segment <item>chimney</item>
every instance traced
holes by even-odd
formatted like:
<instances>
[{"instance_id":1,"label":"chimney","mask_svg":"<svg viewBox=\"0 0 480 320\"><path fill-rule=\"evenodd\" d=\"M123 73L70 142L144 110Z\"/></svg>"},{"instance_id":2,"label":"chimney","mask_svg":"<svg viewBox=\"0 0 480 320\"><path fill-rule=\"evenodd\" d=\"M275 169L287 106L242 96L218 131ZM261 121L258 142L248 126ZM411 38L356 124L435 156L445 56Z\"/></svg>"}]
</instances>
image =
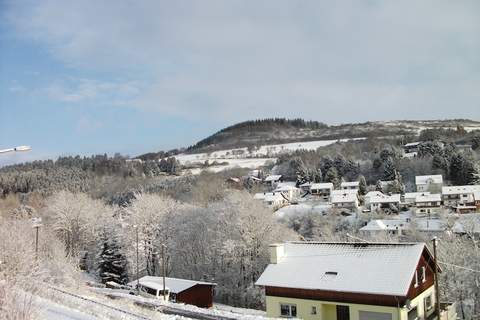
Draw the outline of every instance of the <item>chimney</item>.
<instances>
[{"instance_id":1,"label":"chimney","mask_svg":"<svg viewBox=\"0 0 480 320\"><path fill-rule=\"evenodd\" d=\"M274 243L276 244L272 244L269 246L270 250L270 263L273 264L277 264L285 254L285 248L283 243Z\"/></svg>"}]
</instances>

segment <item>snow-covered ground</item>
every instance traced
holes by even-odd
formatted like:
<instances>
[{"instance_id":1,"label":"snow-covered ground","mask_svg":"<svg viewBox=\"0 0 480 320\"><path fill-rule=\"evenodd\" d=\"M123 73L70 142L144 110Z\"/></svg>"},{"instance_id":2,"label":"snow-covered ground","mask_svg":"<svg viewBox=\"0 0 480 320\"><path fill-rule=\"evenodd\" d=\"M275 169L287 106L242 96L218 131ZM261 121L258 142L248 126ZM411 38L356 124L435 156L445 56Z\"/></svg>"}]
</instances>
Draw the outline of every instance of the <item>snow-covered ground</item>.
<instances>
[{"instance_id":1,"label":"snow-covered ground","mask_svg":"<svg viewBox=\"0 0 480 320\"><path fill-rule=\"evenodd\" d=\"M297 150L315 150L319 148L333 144L339 141L342 142L353 140L362 140L366 138L357 138L355 139L323 140L280 144L264 145L256 149L249 152L247 148L242 148L221 150L210 153L182 154L175 156L178 161L183 165L203 164L207 160L211 163L215 161L219 163L225 162L229 164L208 166L208 170L216 172L237 167L254 169L264 165L270 161L274 162L277 156L281 154L293 152ZM191 173L196 174L200 173L204 169L200 168L190 169Z\"/></svg>"}]
</instances>

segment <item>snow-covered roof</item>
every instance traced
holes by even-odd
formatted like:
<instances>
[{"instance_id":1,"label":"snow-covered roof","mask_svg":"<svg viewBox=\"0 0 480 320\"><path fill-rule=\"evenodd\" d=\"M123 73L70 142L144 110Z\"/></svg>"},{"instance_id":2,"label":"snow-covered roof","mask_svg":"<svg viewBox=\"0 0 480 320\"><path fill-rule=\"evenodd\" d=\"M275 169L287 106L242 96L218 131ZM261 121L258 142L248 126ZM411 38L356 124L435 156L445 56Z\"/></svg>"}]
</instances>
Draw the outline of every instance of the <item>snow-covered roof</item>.
<instances>
[{"instance_id":1,"label":"snow-covered roof","mask_svg":"<svg viewBox=\"0 0 480 320\"><path fill-rule=\"evenodd\" d=\"M280 194L282 193L267 193L266 195L265 193L264 201L267 202L271 202L282 201L287 200Z\"/></svg>"},{"instance_id":2,"label":"snow-covered roof","mask_svg":"<svg viewBox=\"0 0 480 320\"><path fill-rule=\"evenodd\" d=\"M431 202L440 202L441 200L441 195L439 194L428 194L422 193L424 194L417 195L416 199L415 197L415 201L416 203Z\"/></svg>"},{"instance_id":3,"label":"snow-covered roof","mask_svg":"<svg viewBox=\"0 0 480 320\"><path fill-rule=\"evenodd\" d=\"M405 147L414 147L419 145L421 143L419 142L410 142L412 143L408 143L403 146Z\"/></svg>"},{"instance_id":4,"label":"snow-covered roof","mask_svg":"<svg viewBox=\"0 0 480 320\"><path fill-rule=\"evenodd\" d=\"M348 193L334 194L332 192L331 197L331 203L352 203L357 201L357 194L355 193L350 193L346 192Z\"/></svg>"},{"instance_id":5,"label":"snow-covered roof","mask_svg":"<svg viewBox=\"0 0 480 320\"><path fill-rule=\"evenodd\" d=\"M395 194L389 195L381 194L379 195L373 195L369 197L369 203L399 203L401 195L399 194Z\"/></svg>"},{"instance_id":6,"label":"snow-covered roof","mask_svg":"<svg viewBox=\"0 0 480 320\"><path fill-rule=\"evenodd\" d=\"M465 185L463 186L448 186L442 187L442 194L445 195L467 194L469 193L480 192L480 185Z\"/></svg>"},{"instance_id":7,"label":"snow-covered roof","mask_svg":"<svg viewBox=\"0 0 480 320\"><path fill-rule=\"evenodd\" d=\"M402 296L406 296L415 272L417 264L426 246L422 243L330 243L308 242L290 242L285 244L284 254L277 263L268 265L266 269L256 283L256 285L318 290L328 290L342 292L350 292Z\"/></svg>"},{"instance_id":8,"label":"snow-covered roof","mask_svg":"<svg viewBox=\"0 0 480 320\"><path fill-rule=\"evenodd\" d=\"M359 182L357 181L352 181L350 182L341 182L341 186L342 188L345 187L357 187L359 186Z\"/></svg>"},{"instance_id":9,"label":"snow-covered roof","mask_svg":"<svg viewBox=\"0 0 480 320\"><path fill-rule=\"evenodd\" d=\"M408 223L404 220L400 219L375 219L377 220L372 220L365 226L360 229L362 231L372 231L393 230L397 230L402 228L406 228L408 227Z\"/></svg>"},{"instance_id":10,"label":"snow-covered roof","mask_svg":"<svg viewBox=\"0 0 480 320\"><path fill-rule=\"evenodd\" d=\"M301 187L309 187L314 183L310 182L306 182L299 185Z\"/></svg>"},{"instance_id":11,"label":"snow-covered roof","mask_svg":"<svg viewBox=\"0 0 480 320\"><path fill-rule=\"evenodd\" d=\"M266 177L265 180L266 181L270 182L271 181L277 181L283 176L281 175L270 175Z\"/></svg>"},{"instance_id":12,"label":"snow-covered roof","mask_svg":"<svg viewBox=\"0 0 480 320\"><path fill-rule=\"evenodd\" d=\"M415 200L417 196L422 195L428 195L431 193L429 192L411 192L409 193L405 193L404 196L405 199L411 199Z\"/></svg>"},{"instance_id":13,"label":"snow-covered roof","mask_svg":"<svg viewBox=\"0 0 480 320\"><path fill-rule=\"evenodd\" d=\"M340 190L333 190L331 191L331 195L336 195L351 194L357 196L358 194L358 190L354 189L344 189Z\"/></svg>"},{"instance_id":14,"label":"snow-covered roof","mask_svg":"<svg viewBox=\"0 0 480 320\"><path fill-rule=\"evenodd\" d=\"M383 195L383 193L379 191L369 191L364 197L365 199Z\"/></svg>"},{"instance_id":15,"label":"snow-covered roof","mask_svg":"<svg viewBox=\"0 0 480 320\"><path fill-rule=\"evenodd\" d=\"M327 189L333 189L333 183L315 183L310 186L311 191L313 188L314 190Z\"/></svg>"},{"instance_id":16,"label":"snow-covered roof","mask_svg":"<svg viewBox=\"0 0 480 320\"><path fill-rule=\"evenodd\" d=\"M293 190L297 190L298 188L294 187L296 186L286 185L280 185L273 191L276 192L287 192Z\"/></svg>"},{"instance_id":17,"label":"snow-covered roof","mask_svg":"<svg viewBox=\"0 0 480 320\"><path fill-rule=\"evenodd\" d=\"M443 183L443 179L442 175L426 175L422 176L416 176L415 179L415 183L418 185L433 183L439 184Z\"/></svg>"},{"instance_id":18,"label":"snow-covered roof","mask_svg":"<svg viewBox=\"0 0 480 320\"><path fill-rule=\"evenodd\" d=\"M199 281L190 280L174 278L166 277L165 280L165 285L168 290L172 293L179 293L199 284L204 285L208 285L215 286L216 284L214 283ZM142 286L150 288L157 290L163 290L163 281L162 277L148 276L143 276L139 281ZM137 282L136 280L129 283L130 286L136 286Z\"/></svg>"}]
</instances>

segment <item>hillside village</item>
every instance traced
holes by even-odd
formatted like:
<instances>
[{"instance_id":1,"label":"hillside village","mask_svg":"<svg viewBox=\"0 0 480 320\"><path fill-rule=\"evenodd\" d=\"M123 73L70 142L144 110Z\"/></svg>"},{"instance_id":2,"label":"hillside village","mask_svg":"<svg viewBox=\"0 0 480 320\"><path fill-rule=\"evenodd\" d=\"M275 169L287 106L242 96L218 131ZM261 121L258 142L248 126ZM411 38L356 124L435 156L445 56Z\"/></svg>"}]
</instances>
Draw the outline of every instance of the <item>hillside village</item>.
<instances>
[{"instance_id":1,"label":"hillside village","mask_svg":"<svg viewBox=\"0 0 480 320\"><path fill-rule=\"evenodd\" d=\"M0 168L1 211L3 243L3 261L10 261L16 254L15 243L24 243L24 253L12 267L22 271L27 279L33 276L49 284L49 290L28 284L21 287L45 300L53 289L58 295L49 305L63 301L67 295L77 295L77 299L105 305L102 309L156 318L167 314L189 318L228 319L294 318L335 320L474 319L478 311L480 252L477 239L480 235L480 186L477 154L479 147L476 130L468 131L459 126L454 129L426 129L416 136L382 137L311 141L223 150L206 153L163 154L156 159L96 156L90 158L70 157ZM2 263L0 270L11 277L12 268ZM62 307L77 309L77 303L72 301ZM15 296L7 296L5 301L15 301ZM64 272L52 274L58 268Z\"/></svg>"}]
</instances>

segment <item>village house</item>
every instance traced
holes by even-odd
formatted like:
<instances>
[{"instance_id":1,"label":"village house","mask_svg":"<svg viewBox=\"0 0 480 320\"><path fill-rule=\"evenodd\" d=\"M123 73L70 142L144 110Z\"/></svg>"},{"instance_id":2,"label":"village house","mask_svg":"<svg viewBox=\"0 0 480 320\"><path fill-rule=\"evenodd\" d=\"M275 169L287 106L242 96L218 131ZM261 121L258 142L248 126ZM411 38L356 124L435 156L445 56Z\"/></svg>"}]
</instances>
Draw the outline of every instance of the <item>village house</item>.
<instances>
[{"instance_id":1,"label":"village house","mask_svg":"<svg viewBox=\"0 0 480 320\"><path fill-rule=\"evenodd\" d=\"M301 193L301 189L295 187L295 183L290 183L282 182L284 183L279 183L273 192L274 193L280 193L284 198L290 202L299 197Z\"/></svg>"},{"instance_id":2,"label":"village house","mask_svg":"<svg viewBox=\"0 0 480 320\"><path fill-rule=\"evenodd\" d=\"M356 191L354 190L333 190L336 191L341 191L341 193L337 192L332 192L331 196L331 200L332 208L338 209L343 213L353 213L357 211L359 204L358 197L356 192L344 192L347 191Z\"/></svg>"},{"instance_id":3,"label":"village house","mask_svg":"<svg viewBox=\"0 0 480 320\"><path fill-rule=\"evenodd\" d=\"M475 206L475 201L474 192L480 192L480 185L465 185L463 186L448 186L442 187L442 199L445 206L451 207L455 207L459 205L468 205Z\"/></svg>"},{"instance_id":4,"label":"village house","mask_svg":"<svg viewBox=\"0 0 480 320\"><path fill-rule=\"evenodd\" d=\"M417 196L425 195L429 195L431 193L429 192L408 192L410 193L406 193L401 197L403 198L402 203L407 206L414 206L416 201Z\"/></svg>"},{"instance_id":5,"label":"village house","mask_svg":"<svg viewBox=\"0 0 480 320\"><path fill-rule=\"evenodd\" d=\"M435 319L436 305L434 282L434 259L424 243L333 243L311 242L286 242L288 243L271 245L271 262L255 284L265 288L267 317L331 320L388 320ZM442 314L440 319L456 319L455 309L453 305L449 305Z\"/></svg>"},{"instance_id":6,"label":"village house","mask_svg":"<svg viewBox=\"0 0 480 320\"><path fill-rule=\"evenodd\" d=\"M331 194L334 188L334 187L333 183L315 183L310 186L310 193L318 197L322 200L325 201L329 201L330 199Z\"/></svg>"},{"instance_id":7,"label":"village house","mask_svg":"<svg viewBox=\"0 0 480 320\"><path fill-rule=\"evenodd\" d=\"M300 184L299 187L303 192L310 192L311 186L314 183L310 182L307 182Z\"/></svg>"},{"instance_id":8,"label":"village house","mask_svg":"<svg viewBox=\"0 0 480 320\"><path fill-rule=\"evenodd\" d=\"M277 186L278 183L283 181L282 179L282 175L269 175L264 179L264 183L269 186L273 189Z\"/></svg>"},{"instance_id":9,"label":"village house","mask_svg":"<svg viewBox=\"0 0 480 320\"><path fill-rule=\"evenodd\" d=\"M416 192L420 192L441 193L443 184L443 179L442 175L427 175L423 176L415 176Z\"/></svg>"},{"instance_id":10,"label":"village house","mask_svg":"<svg viewBox=\"0 0 480 320\"><path fill-rule=\"evenodd\" d=\"M415 202L415 213L418 214L436 214L440 212L441 206L441 195L439 194L420 194L422 195L417 195Z\"/></svg>"},{"instance_id":11,"label":"village house","mask_svg":"<svg viewBox=\"0 0 480 320\"><path fill-rule=\"evenodd\" d=\"M409 230L409 223L402 219L375 219L368 222L368 224L359 229L362 233L371 235L374 234L384 233L394 235L403 235L405 234L404 230Z\"/></svg>"},{"instance_id":12,"label":"village house","mask_svg":"<svg viewBox=\"0 0 480 320\"><path fill-rule=\"evenodd\" d=\"M265 192L263 193L257 193L254 195L254 199L262 201L268 207L274 209L272 210L276 210L286 205L288 205L289 202L287 198L280 193L278 192Z\"/></svg>"},{"instance_id":13,"label":"village house","mask_svg":"<svg viewBox=\"0 0 480 320\"><path fill-rule=\"evenodd\" d=\"M189 304L204 308L209 308L213 306L213 299L215 283L166 277L165 280L165 293L168 301ZM163 299L163 288L164 286L162 277L148 276L144 276L138 280L141 291L149 296L155 296L156 298ZM136 288L137 286L137 280L136 280L129 283L130 286Z\"/></svg>"},{"instance_id":14,"label":"village house","mask_svg":"<svg viewBox=\"0 0 480 320\"><path fill-rule=\"evenodd\" d=\"M397 212L399 208L401 195L399 194L386 195L382 193L377 193L365 198L365 206L369 208L371 211L382 210L386 212L388 211Z\"/></svg>"},{"instance_id":15,"label":"village house","mask_svg":"<svg viewBox=\"0 0 480 320\"><path fill-rule=\"evenodd\" d=\"M405 154L418 153L418 148L420 144L420 142L412 142L404 145L403 149L404 149Z\"/></svg>"},{"instance_id":16,"label":"village house","mask_svg":"<svg viewBox=\"0 0 480 320\"><path fill-rule=\"evenodd\" d=\"M345 190L358 190L359 188L359 182L357 181L354 181L350 182L341 182L340 189Z\"/></svg>"}]
</instances>

